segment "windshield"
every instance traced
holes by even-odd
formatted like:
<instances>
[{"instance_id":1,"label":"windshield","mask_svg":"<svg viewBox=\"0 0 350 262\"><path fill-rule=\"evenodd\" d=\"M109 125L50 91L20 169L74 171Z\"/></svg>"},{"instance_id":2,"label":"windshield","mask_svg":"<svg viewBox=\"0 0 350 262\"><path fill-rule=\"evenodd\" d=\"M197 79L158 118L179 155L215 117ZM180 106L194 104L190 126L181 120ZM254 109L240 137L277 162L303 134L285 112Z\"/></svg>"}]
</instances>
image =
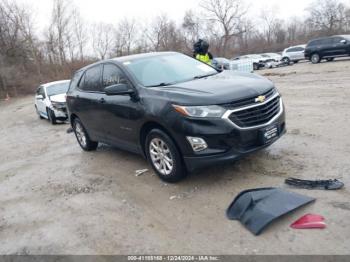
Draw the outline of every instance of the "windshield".
<instances>
[{"instance_id":1,"label":"windshield","mask_svg":"<svg viewBox=\"0 0 350 262\"><path fill-rule=\"evenodd\" d=\"M48 96L50 96L60 94L66 93L68 90L69 84L69 80L68 82L56 84L51 85L46 88Z\"/></svg>"},{"instance_id":2,"label":"windshield","mask_svg":"<svg viewBox=\"0 0 350 262\"><path fill-rule=\"evenodd\" d=\"M167 85L183 82L210 75L217 74L216 70L209 66L192 58L182 54L165 54L167 55L156 56L128 61L123 63L126 67L137 79L141 84L147 87Z\"/></svg>"}]
</instances>

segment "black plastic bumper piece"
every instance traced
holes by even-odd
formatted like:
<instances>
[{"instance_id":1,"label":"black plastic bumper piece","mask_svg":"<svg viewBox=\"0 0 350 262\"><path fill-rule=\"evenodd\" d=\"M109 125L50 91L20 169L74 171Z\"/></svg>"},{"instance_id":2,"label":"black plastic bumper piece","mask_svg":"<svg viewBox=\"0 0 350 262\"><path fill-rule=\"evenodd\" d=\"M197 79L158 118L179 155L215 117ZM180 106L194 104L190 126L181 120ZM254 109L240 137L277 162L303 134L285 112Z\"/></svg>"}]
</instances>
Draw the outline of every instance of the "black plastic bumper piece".
<instances>
[{"instance_id":1,"label":"black plastic bumper piece","mask_svg":"<svg viewBox=\"0 0 350 262\"><path fill-rule=\"evenodd\" d=\"M310 197L295 193L286 191L279 188L259 188L257 189L253 189L242 191L234 200L230 205L226 212L227 217L232 220L239 220L249 231L258 236L264 229L267 226L272 222L283 215L311 202L315 201L315 198Z\"/></svg>"}]
</instances>

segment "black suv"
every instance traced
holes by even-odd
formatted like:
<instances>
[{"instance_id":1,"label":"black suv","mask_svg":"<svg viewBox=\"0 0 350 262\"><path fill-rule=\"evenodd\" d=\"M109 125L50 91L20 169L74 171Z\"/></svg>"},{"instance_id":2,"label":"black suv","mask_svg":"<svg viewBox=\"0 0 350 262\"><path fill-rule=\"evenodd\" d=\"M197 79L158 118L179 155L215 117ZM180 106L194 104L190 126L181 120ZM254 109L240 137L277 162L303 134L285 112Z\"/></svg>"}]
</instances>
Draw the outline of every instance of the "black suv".
<instances>
[{"instance_id":1,"label":"black suv","mask_svg":"<svg viewBox=\"0 0 350 262\"><path fill-rule=\"evenodd\" d=\"M146 157L160 178L169 182L175 182L183 178L187 172L209 165L232 160L272 144L285 132L285 123L284 108L281 97L271 81L255 74L226 71L221 72L208 65L182 54L173 52L163 52L128 56L99 62L88 66L76 72L71 82L67 97L70 121L78 142L84 151L95 150L99 142L111 144L123 149L141 154Z\"/></svg>"},{"instance_id":2,"label":"black suv","mask_svg":"<svg viewBox=\"0 0 350 262\"><path fill-rule=\"evenodd\" d=\"M320 62L322 59L326 59L328 61L332 61L335 57L350 56L350 35L340 35L338 36L327 37L311 40L307 45L305 51L305 58L315 64Z\"/></svg>"}]
</instances>

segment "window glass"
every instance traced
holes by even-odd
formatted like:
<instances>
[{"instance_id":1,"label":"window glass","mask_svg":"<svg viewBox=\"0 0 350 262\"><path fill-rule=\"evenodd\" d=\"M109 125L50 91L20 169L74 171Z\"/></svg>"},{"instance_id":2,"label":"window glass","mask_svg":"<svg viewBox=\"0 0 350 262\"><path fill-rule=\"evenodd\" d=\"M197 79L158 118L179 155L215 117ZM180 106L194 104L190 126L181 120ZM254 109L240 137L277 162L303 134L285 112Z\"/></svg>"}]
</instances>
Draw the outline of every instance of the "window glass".
<instances>
[{"instance_id":1,"label":"window glass","mask_svg":"<svg viewBox=\"0 0 350 262\"><path fill-rule=\"evenodd\" d=\"M80 79L83 73L83 71L78 71L80 72L76 72L73 77L70 83L69 89L72 90L74 90L78 85Z\"/></svg>"},{"instance_id":2,"label":"window glass","mask_svg":"<svg viewBox=\"0 0 350 262\"><path fill-rule=\"evenodd\" d=\"M343 41L343 38L339 37L334 37L332 40L333 44L339 44L342 39Z\"/></svg>"},{"instance_id":3,"label":"window glass","mask_svg":"<svg viewBox=\"0 0 350 262\"><path fill-rule=\"evenodd\" d=\"M103 87L105 87L117 84L129 84L125 75L117 66L110 64L105 64L103 68Z\"/></svg>"},{"instance_id":4,"label":"window glass","mask_svg":"<svg viewBox=\"0 0 350 262\"><path fill-rule=\"evenodd\" d=\"M101 65L97 66L95 66L87 70L86 71L84 75L84 81L80 81L79 87L83 90L86 91L91 91L100 92L102 91L101 76Z\"/></svg>"},{"instance_id":5,"label":"window glass","mask_svg":"<svg viewBox=\"0 0 350 262\"><path fill-rule=\"evenodd\" d=\"M299 52L304 50L304 48L302 47L296 47L295 50L295 52Z\"/></svg>"},{"instance_id":6,"label":"window glass","mask_svg":"<svg viewBox=\"0 0 350 262\"><path fill-rule=\"evenodd\" d=\"M295 52L296 50L295 49L297 48L291 48L286 51L287 52Z\"/></svg>"},{"instance_id":7,"label":"window glass","mask_svg":"<svg viewBox=\"0 0 350 262\"><path fill-rule=\"evenodd\" d=\"M145 86L152 87L150 86L166 85L193 80L197 77L200 77L217 74L218 72L210 66L203 63L197 60L182 54L164 54L166 55L153 56L124 62L125 67Z\"/></svg>"},{"instance_id":8,"label":"window glass","mask_svg":"<svg viewBox=\"0 0 350 262\"><path fill-rule=\"evenodd\" d=\"M319 44L325 45L332 44L332 40L333 42L332 38L326 38L328 39L323 39L319 42L322 42Z\"/></svg>"},{"instance_id":9,"label":"window glass","mask_svg":"<svg viewBox=\"0 0 350 262\"><path fill-rule=\"evenodd\" d=\"M45 91L43 87L41 87L43 86L39 87L38 92L37 91L38 95L42 95L44 99L46 96L45 95Z\"/></svg>"}]
</instances>

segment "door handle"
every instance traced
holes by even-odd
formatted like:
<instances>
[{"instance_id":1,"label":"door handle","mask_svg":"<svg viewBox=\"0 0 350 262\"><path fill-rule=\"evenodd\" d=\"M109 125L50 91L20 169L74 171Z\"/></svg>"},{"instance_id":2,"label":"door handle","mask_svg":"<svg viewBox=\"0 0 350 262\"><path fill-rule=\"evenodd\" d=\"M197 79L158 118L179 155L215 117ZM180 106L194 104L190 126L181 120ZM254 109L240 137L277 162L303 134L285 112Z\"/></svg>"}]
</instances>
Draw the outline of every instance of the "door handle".
<instances>
[{"instance_id":1,"label":"door handle","mask_svg":"<svg viewBox=\"0 0 350 262\"><path fill-rule=\"evenodd\" d=\"M103 104L104 103L107 101L103 98L101 98L100 97L99 102Z\"/></svg>"}]
</instances>

